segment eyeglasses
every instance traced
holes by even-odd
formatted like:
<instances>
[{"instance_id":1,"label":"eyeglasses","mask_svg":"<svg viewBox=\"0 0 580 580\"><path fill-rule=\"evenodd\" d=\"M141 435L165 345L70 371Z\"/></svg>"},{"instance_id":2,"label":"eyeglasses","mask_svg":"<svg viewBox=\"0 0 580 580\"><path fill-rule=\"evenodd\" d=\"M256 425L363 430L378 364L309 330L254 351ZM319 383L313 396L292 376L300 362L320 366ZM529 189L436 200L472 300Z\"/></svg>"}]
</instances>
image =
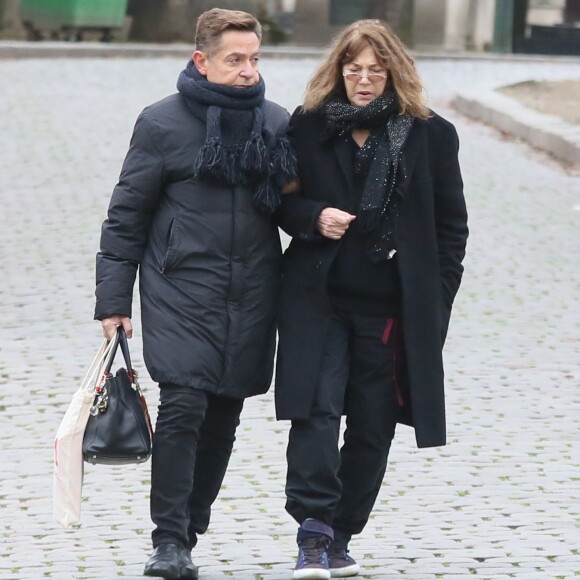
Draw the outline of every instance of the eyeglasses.
<instances>
[{"instance_id":1,"label":"eyeglasses","mask_svg":"<svg viewBox=\"0 0 580 580\"><path fill-rule=\"evenodd\" d=\"M378 83L383 81L387 79L387 73L382 73L370 72L365 74L348 70L343 72L343 77L352 82L358 82L364 78L366 78L369 82L374 83Z\"/></svg>"}]
</instances>

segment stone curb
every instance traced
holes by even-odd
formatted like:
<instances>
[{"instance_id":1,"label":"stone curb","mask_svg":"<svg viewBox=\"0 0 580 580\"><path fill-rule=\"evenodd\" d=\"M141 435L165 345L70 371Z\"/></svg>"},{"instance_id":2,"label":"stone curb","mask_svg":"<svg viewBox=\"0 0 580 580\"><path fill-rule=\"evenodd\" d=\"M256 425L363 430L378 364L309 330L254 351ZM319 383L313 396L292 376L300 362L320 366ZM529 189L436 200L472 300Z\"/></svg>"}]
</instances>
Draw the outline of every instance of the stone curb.
<instances>
[{"instance_id":1,"label":"stone curb","mask_svg":"<svg viewBox=\"0 0 580 580\"><path fill-rule=\"evenodd\" d=\"M0 41L0 59L38 58L138 58L181 57L192 53L193 45L186 43L166 44L132 43L67 42L47 41L34 42L24 41ZM580 57L509 54L482 53L468 52L437 52L409 51L418 60L467 60L513 62L561 62L580 63ZM285 46L262 46L262 55L271 58L321 58L327 48L321 47Z\"/></svg>"},{"instance_id":2,"label":"stone curb","mask_svg":"<svg viewBox=\"0 0 580 580\"><path fill-rule=\"evenodd\" d=\"M559 160L571 166L580 167L580 127L569 123L557 117L540 113L525 106L516 100L499 93L494 90L484 91L464 91L458 94L452 101L453 106L461 113L473 119L484 122L525 141L536 148L546 151Z\"/></svg>"},{"instance_id":3,"label":"stone curb","mask_svg":"<svg viewBox=\"0 0 580 580\"><path fill-rule=\"evenodd\" d=\"M186 57L193 52L193 45L184 43L163 45L157 44L135 43L62 42L47 42L6 41L0 43L0 59L43 58L141 58ZM271 47L263 47L262 52L263 56L274 58L319 58L322 54L322 49L294 47L290 52L287 48Z\"/></svg>"}]
</instances>

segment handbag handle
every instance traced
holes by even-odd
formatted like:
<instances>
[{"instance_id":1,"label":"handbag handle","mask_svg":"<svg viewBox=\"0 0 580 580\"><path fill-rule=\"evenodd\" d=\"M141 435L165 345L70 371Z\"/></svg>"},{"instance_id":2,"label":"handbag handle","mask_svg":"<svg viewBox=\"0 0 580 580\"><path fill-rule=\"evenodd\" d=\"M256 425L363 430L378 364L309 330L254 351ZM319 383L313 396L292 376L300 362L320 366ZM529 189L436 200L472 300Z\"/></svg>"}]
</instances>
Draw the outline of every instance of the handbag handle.
<instances>
[{"instance_id":1,"label":"handbag handle","mask_svg":"<svg viewBox=\"0 0 580 580\"><path fill-rule=\"evenodd\" d=\"M117 327L117 335L113 340L116 342L112 348L112 352L108 361L105 371L106 375L110 373L116 354L118 346L120 346L127 369L128 372L131 372L132 368L128 345L127 337L124 329L122 325Z\"/></svg>"},{"instance_id":2,"label":"handbag handle","mask_svg":"<svg viewBox=\"0 0 580 580\"><path fill-rule=\"evenodd\" d=\"M92 392L103 376L105 367L110 357L113 346L114 346L113 341L109 341L104 339L93 360L80 386L80 390L86 392Z\"/></svg>"}]
</instances>

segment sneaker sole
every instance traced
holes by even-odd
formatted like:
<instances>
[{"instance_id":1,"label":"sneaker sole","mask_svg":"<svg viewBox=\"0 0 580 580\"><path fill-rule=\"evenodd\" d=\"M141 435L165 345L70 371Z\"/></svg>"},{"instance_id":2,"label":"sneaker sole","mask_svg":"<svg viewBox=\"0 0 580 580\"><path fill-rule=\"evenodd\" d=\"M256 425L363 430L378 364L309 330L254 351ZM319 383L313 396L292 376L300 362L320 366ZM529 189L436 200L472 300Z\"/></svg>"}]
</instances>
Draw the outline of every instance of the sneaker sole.
<instances>
[{"instance_id":1,"label":"sneaker sole","mask_svg":"<svg viewBox=\"0 0 580 580\"><path fill-rule=\"evenodd\" d=\"M328 569L316 568L306 569L294 570L292 577L293 580L327 580L331 578L331 574Z\"/></svg>"},{"instance_id":2,"label":"sneaker sole","mask_svg":"<svg viewBox=\"0 0 580 580\"><path fill-rule=\"evenodd\" d=\"M360 567L357 563L352 565L339 568L330 569L331 577L336 578L348 577L357 575L360 570Z\"/></svg>"}]
</instances>

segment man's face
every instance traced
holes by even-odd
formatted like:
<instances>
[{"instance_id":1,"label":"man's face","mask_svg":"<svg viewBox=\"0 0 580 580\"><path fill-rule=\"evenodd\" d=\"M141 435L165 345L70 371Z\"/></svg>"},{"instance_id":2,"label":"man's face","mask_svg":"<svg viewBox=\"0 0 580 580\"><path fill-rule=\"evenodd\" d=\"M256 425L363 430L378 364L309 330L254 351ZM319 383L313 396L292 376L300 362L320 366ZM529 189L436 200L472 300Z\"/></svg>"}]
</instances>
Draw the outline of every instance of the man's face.
<instances>
[{"instance_id":1,"label":"man's face","mask_svg":"<svg viewBox=\"0 0 580 580\"><path fill-rule=\"evenodd\" d=\"M259 82L259 60L260 42L255 33L247 31L227 30L221 36L221 42L216 52L209 56L201 51L195 51L193 59L198 71L207 78L210 82L233 87L250 87Z\"/></svg>"}]
</instances>

